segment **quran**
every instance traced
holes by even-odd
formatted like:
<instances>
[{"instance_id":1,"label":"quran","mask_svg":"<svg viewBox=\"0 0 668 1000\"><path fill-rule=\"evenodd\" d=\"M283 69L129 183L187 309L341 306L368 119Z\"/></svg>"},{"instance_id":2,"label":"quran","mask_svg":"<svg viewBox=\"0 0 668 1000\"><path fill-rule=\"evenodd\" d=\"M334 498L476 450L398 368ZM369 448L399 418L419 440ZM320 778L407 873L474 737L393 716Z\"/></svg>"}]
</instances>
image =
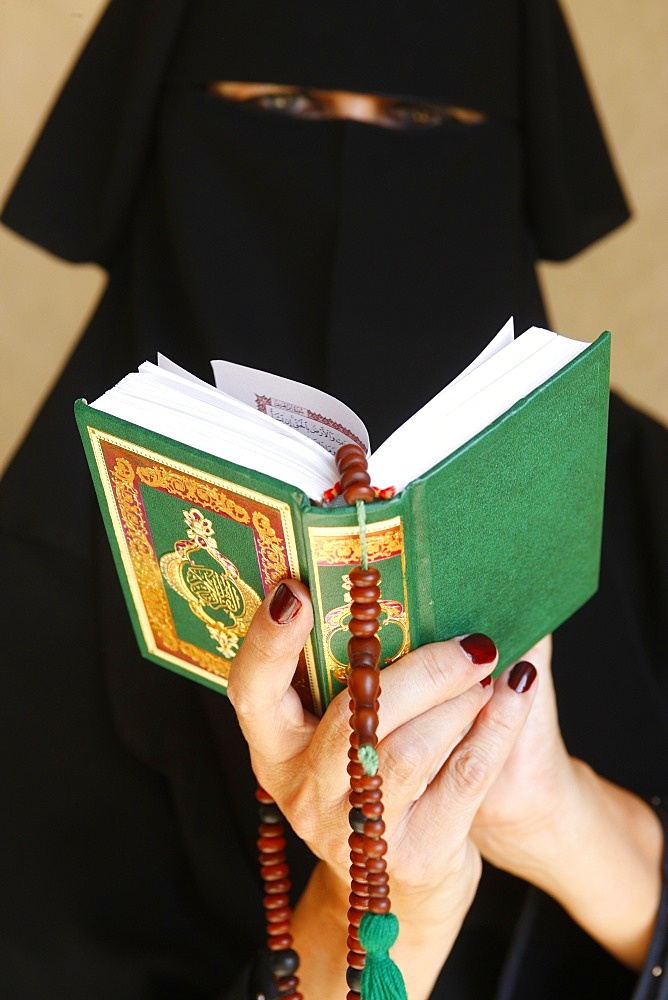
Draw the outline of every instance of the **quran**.
<instances>
[{"instance_id":1,"label":"quran","mask_svg":"<svg viewBox=\"0 0 668 1000\"><path fill-rule=\"evenodd\" d=\"M141 652L149 659L224 693L231 663L265 594L286 577L300 578L310 586L316 621L293 681L306 707L319 715L346 683L350 572L361 556L356 510L334 497L337 472L334 455L342 444L354 442L369 450L368 435L360 419L345 405L327 394L284 378L223 361L212 361L215 385L209 385L159 355L158 364L145 363L94 402L76 401L75 412L115 560ZM534 327L515 339L511 320L469 367L369 455L369 472L380 499L365 505L367 558L381 570L381 666L422 644L478 631L491 635L499 650L499 670L521 657L536 641L562 623L595 592L598 582L605 468L610 347L609 332L588 345Z\"/></svg>"}]
</instances>

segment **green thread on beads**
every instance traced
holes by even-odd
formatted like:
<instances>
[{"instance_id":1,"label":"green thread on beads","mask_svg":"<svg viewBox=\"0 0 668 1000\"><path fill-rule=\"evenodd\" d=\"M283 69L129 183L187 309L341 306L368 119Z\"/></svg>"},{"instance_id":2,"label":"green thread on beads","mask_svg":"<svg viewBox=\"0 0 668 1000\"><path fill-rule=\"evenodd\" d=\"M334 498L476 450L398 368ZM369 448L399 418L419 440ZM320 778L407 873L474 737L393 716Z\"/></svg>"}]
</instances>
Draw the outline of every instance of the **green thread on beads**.
<instances>
[{"instance_id":1,"label":"green thread on beads","mask_svg":"<svg viewBox=\"0 0 668 1000\"><path fill-rule=\"evenodd\" d=\"M377 751L371 744L362 745L358 750L358 760L362 765L366 775L373 776L378 772L379 762Z\"/></svg>"},{"instance_id":2,"label":"green thread on beads","mask_svg":"<svg viewBox=\"0 0 668 1000\"><path fill-rule=\"evenodd\" d=\"M376 914L367 911L362 918L359 928L359 939L366 952L366 963L361 975L361 1000L407 1000L406 988L400 971L388 954L389 950L397 939L399 927L398 921L394 913Z\"/></svg>"},{"instance_id":3,"label":"green thread on beads","mask_svg":"<svg viewBox=\"0 0 668 1000\"><path fill-rule=\"evenodd\" d=\"M360 541L361 551L361 565L364 570L368 570L368 557L366 531L366 507L365 502L361 500L356 500L356 508L358 521Z\"/></svg>"}]
</instances>

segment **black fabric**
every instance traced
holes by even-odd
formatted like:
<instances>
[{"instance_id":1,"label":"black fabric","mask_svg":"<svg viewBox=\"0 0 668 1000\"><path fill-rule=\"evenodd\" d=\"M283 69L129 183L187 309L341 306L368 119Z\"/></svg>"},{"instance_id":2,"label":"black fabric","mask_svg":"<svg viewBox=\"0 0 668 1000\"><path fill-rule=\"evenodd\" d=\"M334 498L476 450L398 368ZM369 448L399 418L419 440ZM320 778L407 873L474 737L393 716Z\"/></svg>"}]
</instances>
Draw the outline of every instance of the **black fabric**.
<instances>
[{"instance_id":1,"label":"black fabric","mask_svg":"<svg viewBox=\"0 0 668 1000\"><path fill-rule=\"evenodd\" d=\"M275 370L330 389L360 411L375 443L464 366L513 311L520 327L545 320L533 266L538 252L567 256L624 219L625 209L558 10L551 1L420 6L317 11L295 5L243 7L177 0L113 0L45 130L5 211L6 223L60 255L107 265L110 279L99 309L4 480L0 510L8 588L2 607L7 665L2 702L4 797L1 985L14 1000L193 1000L240 996L264 933L255 850L254 784L244 743L227 700L142 660L137 651L70 411L76 396L93 398L158 349L202 374L214 355ZM556 636L555 668L568 746L612 779L645 795L666 792L666 526L661 500L668 486L666 431L614 398L601 592ZM629 997L634 979L572 925L559 909L506 876L486 869L478 896L433 1000ZM266 32L276 30L290 83L316 82L472 105L490 116L486 125L400 132L350 122L306 122L256 113L205 93L203 82L242 74L235 53L250 22L258 50L243 57L248 80L261 73L272 54ZM303 889L314 860L294 837L288 845L296 895ZM309 64L294 64L311 31L333 43L309 49ZM394 17L411 26L401 39L408 56L398 65Z\"/></svg>"}]
</instances>

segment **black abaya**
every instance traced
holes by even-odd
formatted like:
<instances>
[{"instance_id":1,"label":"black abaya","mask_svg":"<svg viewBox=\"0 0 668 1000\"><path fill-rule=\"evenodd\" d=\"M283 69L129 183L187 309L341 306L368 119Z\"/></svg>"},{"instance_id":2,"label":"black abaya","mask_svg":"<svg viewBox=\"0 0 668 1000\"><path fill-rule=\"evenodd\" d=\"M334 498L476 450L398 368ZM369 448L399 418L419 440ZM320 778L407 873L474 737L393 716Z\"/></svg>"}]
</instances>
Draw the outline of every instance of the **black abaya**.
<instances>
[{"instance_id":1,"label":"black abaya","mask_svg":"<svg viewBox=\"0 0 668 1000\"><path fill-rule=\"evenodd\" d=\"M70 410L76 396L92 398L159 349L202 374L209 357L220 356L286 373L332 390L360 411L376 442L465 365L513 311L520 327L544 320L533 268L535 256L567 257L623 220L626 212L558 11L552 2L437 4L425 11L340 4L335 12L296 14L300 5L114 0L60 101L5 213L8 224L62 256L104 263L111 276L99 309L5 479L2 497L3 550L7 555L5 726L5 792L2 978L12 1000L169 1000L244 996L245 987L232 985L262 943L263 922L255 853L254 785L246 750L228 701L139 658L89 483ZM611 779L648 797L668 791L667 643L668 545L661 498L668 490L666 431L613 399L601 590L556 636L555 667L563 730L570 749ZM478 897L432 997L436 1000L628 999L636 980L573 925L549 899L500 873L486 870ZM482 126L399 133L357 123L288 121L222 102L202 88L211 79L267 79L425 98L473 107L489 117ZM291 859L296 892L303 886L314 860L295 839ZM341 344L356 344L356 374L342 362ZM640 985L637 998L665 996ZM394 16L411 28L398 35ZM647 973L651 989L664 981Z\"/></svg>"}]
</instances>

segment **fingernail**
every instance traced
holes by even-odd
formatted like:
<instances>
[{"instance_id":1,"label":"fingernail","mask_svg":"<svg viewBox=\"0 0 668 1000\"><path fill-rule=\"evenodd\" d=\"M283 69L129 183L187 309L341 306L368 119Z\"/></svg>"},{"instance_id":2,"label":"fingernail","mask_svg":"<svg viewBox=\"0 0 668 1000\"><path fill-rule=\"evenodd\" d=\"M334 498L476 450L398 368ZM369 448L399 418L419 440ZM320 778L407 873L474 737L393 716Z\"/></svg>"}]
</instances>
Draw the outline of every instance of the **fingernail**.
<instances>
[{"instance_id":1,"label":"fingernail","mask_svg":"<svg viewBox=\"0 0 668 1000\"><path fill-rule=\"evenodd\" d=\"M491 674L479 681L480 685L484 688L487 688L492 682L492 675Z\"/></svg>"},{"instance_id":2,"label":"fingernail","mask_svg":"<svg viewBox=\"0 0 668 1000\"><path fill-rule=\"evenodd\" d=\"M480 633L474 633L459 639L460 646L475 665L482 665L493 662L497 655L497 650L493 641L485 635Z\"/></svg>"},{"instance_id":3,"label":"fingernail","mask_svg":"<svg viewBox=\"0 0 668 1000\"><path fill-rule=\"evenodd\" d=\"M512 669L509 674L508 683L510 687L518 693L522 693L528 690L532 686L537 674L536 668L529 661L519 661Z\"/></svg>"},{"instance_id":4,"label":"fingernail","mask_svg":"<svg viewBox=\"0 0 668 1000\"><path fill-rule=\"evenodd\" d=\"M269 609L270 615L275 622L279 624L285 624L292 620L300 610L302 603L285 583L281 583L277 589L271 601Z\"/></svg>"}]
</instances>

